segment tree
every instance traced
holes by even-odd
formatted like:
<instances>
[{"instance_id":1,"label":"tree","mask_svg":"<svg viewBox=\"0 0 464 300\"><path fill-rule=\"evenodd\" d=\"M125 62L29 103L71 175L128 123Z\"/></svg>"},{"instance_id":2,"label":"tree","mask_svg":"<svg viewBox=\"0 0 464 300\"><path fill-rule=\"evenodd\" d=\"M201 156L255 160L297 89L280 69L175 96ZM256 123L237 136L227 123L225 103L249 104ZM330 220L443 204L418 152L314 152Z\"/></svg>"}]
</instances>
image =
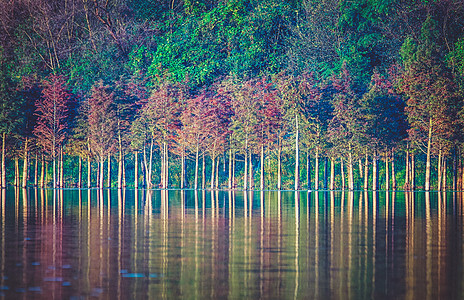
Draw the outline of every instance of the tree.
<instances>
[{"instance_id":1,"label":"tree","mask_svg":"<svg viewBox=\"0 0 464 300\"><path fill-rule=\"evenodd\" d=\"M42 82L43 88L41 98L37 99L36 104L37 123L34 129L34 133L37 138L37 142L53 161L53 188L57 188L57 183L56 160L59 153L61 152L67 137L68 124L67 123L69 102L71 98L71 94L63 76L51 74L47 79Z\"/></svg>"},{"instance_id":2,"label":"tree","mask_svg":"<svg viewBox=\"0 0 464 300\"><path fill-rule=\"evenodd\" d=\"M114 109L114 94L109 91L109 87L104 85L102 81L98 81L94 85L91 91L91 96L88 100L89 112L88 120L89 126L89 138L91 150L93 151L98 158L100 163L99 174L99 187L103 189L103 171L104 161L106 158L114 149L116 122L116 115Z\"/></svg>"}]
</instances>

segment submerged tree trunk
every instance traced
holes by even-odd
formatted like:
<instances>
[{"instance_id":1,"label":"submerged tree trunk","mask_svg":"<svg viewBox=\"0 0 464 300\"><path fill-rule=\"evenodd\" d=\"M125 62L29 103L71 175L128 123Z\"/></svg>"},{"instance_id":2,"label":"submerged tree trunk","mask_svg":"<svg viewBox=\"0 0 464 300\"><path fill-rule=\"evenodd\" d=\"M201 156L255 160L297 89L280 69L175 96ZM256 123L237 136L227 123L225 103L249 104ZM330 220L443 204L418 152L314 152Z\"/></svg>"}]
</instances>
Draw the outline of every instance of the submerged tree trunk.
<instances>
[{"instance_id":1,"label":"submerged tree trunk","mask_svg":"<svg viewBox=\"0 0 464 300\"><path fill-rule=\"evenodd\" d=\"M252 157L252 153L250 153L249 156L249 171L248 175L249 179L249 190L254 189L254 176L253 172Z\"/></svg>"},{"instance_id":2,"label":"submerged tree trunk","mask_svg":"<svg viewBox=\"0 0 464 300\"><path fill-rule=\"evenodd\" d=\"M447 163L446 158L447 157L443 156L443 162L442 175L442 189L445 191L447 188L447 182L446 178L447 172L446 167L447 169Z\"/></svg>"},{"instance_id":3,"label":"submerged tree trunk","mask_svg":"<svg viewBox=\"0 0 464 300\"><path fill-rule=\"evenodd\" d=\"M410 170L411 172L410 176L411 182L411 190L415 190L415 155L413 152L411 155L411 166Z\"/></svg>"},{"instance_id":4,"label":"submerged tree trunk","mask_svg":"<svg viewBox=\"0 0 464 300\"><path fill-rule=\"evenodd\" d=\"M219 185L219 171L220 159L220 155L219 157L218 155L216 164L215 179L215 189L218 189Z\"/></svg>"},{"instance_id":5,"label":"submerged tree trunk","mask_svg":"<svg viewBox=\"0 0 464 300\"><path fill-rule=\"evenodd\" d=\"M24 146L24 151L23 170L23 174L22 187L25 188L27 187L28 177L28 138L26 138Z\"/></svg>"},{"instance_id":6,"label":"submerged tree trunk","mask_svg":"<svg viewBox=\"0 0 464 300\"><path fill-rule=\"evenodd\" d=\"M185 173L185 158L184 149L182 149L181 158L181 170L180 187L182 189L184 189Z\"/></svg>"},{"instance_id":7,"label":"submerged tree trunk","mask_svg":"<svg viewBox=\"0 0 464 300\"><path fill-rule=\"evenodd\" d=\"M438 188L437 188L440 192L442 189L442 178L441 178L443 174L442 169L442 164L443 166L442 159L442 153L440 148L438 156L437 172L437 175L438 179L437 180L437 184Z\"/></svg>"},{"instance_id":8,"label":"submerged tree trunk","mask_svg":"<svg viewBox=\"0 0 464 300\"><path fill-rule=\"evenodd\" d=\"M245 149L244 164L244 169L243 182L243 186L244 190L247 190L248 188L248 156L247 149Z\"/></svg>"},{"instance_id":9,"label":"submerged tree trunk","mask_svg":"<svg viewBox=\"0 0 464 300\"><path fill-rule=\"evenodd\" d=\"M103 188L103 184L104 182L103 178L104 178L103 174L104 166L104 156L102 155L100 155L100 159L99 174L99 186L97 186L101 189Z\"/></svg>"}]
</instances>

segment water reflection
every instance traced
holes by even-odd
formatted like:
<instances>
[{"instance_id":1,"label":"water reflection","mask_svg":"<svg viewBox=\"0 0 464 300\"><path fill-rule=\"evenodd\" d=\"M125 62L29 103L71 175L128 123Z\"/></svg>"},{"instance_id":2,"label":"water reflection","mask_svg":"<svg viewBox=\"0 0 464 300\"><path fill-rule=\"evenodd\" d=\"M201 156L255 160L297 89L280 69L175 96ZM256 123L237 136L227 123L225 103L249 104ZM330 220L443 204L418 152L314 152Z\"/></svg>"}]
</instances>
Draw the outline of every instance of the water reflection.
<instances>
[{"instance_id":1,"label":"water reflection","mask_svg":"<svg viewBox=\"0 0 464 300\"><path fill-rule=\"evenodd\" d=\"M0 208L0 297L44 298L97 297L109 299L147 298L242 299L273 298L288 299L365 298L404 298L408 299L463 298L463 197L461 193L375 192L259 192L104 190L35 190L13 189L1 191Z\"/></svg>"}]
</instances>

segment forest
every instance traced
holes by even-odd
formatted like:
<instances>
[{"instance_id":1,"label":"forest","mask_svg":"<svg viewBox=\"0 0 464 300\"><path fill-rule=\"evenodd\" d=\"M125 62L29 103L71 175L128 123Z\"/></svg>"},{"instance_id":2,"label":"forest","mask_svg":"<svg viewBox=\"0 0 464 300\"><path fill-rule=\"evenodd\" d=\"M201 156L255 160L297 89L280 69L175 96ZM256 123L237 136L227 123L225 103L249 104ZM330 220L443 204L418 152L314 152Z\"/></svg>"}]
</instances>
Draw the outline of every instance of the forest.
<instances>
[{"instance_id":1,"label":"forest","mask_svg":"<svg viewBox=\"0 0 464 300\"><path fill-rule=\"evenodd\" d=\"M1 187L98 188L280 189L459 190L464 190L464 1L454 0L87 0L12 0L0 2L0 87Z\"/></svg>"}]
</instances>

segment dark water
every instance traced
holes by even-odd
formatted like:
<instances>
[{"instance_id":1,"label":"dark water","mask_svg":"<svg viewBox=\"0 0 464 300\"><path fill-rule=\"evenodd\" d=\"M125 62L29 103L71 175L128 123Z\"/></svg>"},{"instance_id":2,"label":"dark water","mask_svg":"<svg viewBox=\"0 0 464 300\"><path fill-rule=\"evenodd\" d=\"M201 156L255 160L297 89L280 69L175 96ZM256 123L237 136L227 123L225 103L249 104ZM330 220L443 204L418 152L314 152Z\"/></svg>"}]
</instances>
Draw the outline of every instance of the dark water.
<instances>
[{"instance_id":1,"label":"dark water","mask_svg":"<svg viewBox=\"0 0 464 300\"><path fill-rule=\"evenodd\" d=\"M461 193L343 192L258 192L250 193L174 191L169 192L73 190L8 190L2 192L0 223L0 299L87 299L91 298L112 299L319 299L459 299L464 298L463 251L463 197Z\"/></svg>"}]
</instances>

